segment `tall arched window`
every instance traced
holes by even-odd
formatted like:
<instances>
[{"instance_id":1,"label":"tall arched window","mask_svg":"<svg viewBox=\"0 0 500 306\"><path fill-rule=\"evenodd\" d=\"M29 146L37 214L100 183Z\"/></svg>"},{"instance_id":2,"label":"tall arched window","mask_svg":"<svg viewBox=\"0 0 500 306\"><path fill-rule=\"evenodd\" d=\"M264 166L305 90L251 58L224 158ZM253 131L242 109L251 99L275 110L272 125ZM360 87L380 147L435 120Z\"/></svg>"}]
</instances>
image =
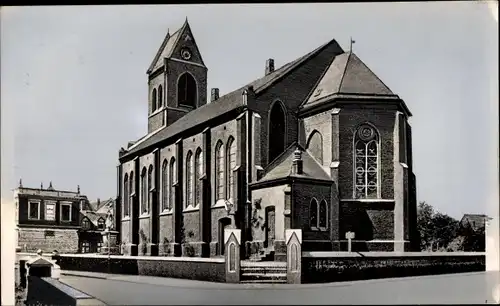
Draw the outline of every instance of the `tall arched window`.
<instances>
[{"instance_id":1,"label":"tall arched window","mask_svg":"<svg viewBox=\"0 0 500 306\"><path fill-rule=\"evenodd\" d=\"M174 204L175 198L175 185L177 177L176 172L176 161L174 157L172 157L170 161L169 177L170 181L170 192L169 205L169 209L171 209L174 207L175 203Z\"/></svg>"},{"instance_id":2,"label":"tall arched window","mask_svg":"<svg viewBox=\"0 0 500 306\"><path fill-rule=\"evenodd\" d=\"M316 229L318 226L318 204L317 200L313 198L311 201L310 206L309 212L310 222L310 227Z\"/></svg>"},{"instance_id":3,"label":"tall arched window","mask_svg":"<svg viewBox=\"0 0 500 306\"><path fill-rule=\"evenodd\" d=\"M223 144L220 140L216 145L215 154L215 159L216 163L215 164L216 186L216 200L223 199L224 199L224 151Z\"/></svg>"},{"instance_id":4,"label":"tall arched window","mask_svg":"<svg viewBox=\"0 0 500 306\"><path fill-rule=\"evenodd\" d=\"M179 79L178 84L177 90L178 98L178 104L187 106L192 107L196 107L196 97L197 93L196 82L192 75L188 73L183 73Z\"/></svg>"},{"instance_id":5,"label":"tall arched window","mask_svg":"<svg viewBox=\"0 0 500 306\"><path fill-rule=\"evenodd\" d=\"M164 160L162 166L162 176L161 174L162 181L162 185L161 189L162 197L161 211L165 211L168 210L169 194L168 169L168 164L167 160Z\"/></svg>"},{"instance_id":6,"label":"tall arched window","mask_svg":"<svg viewBox=\"0 0 500 306\"><path fill-rule=\"evenodd\" d=\"M129 181L129 197L130 205L132 205L132 195L135 194L135 181L134 174L133 170L130 174Z\"/></svg>"},{"instance_id":7,"label":"tall arched window","mask_svg":"<svg viewBox=\"0 0 500 306\"><path fill-rule=\"evenodd\" d=\"M316 130L314 130L310 135L307 144L306 148L311 155L322 165L323 163L323 144L322 135Z\"/></svg>"},{"instance_id":8,"label":"tall arched window","mask_svg":"<svg viewBox=\"0 0 500 306\"><path fill-rule=\"evenodd\" d=\"M327 227L328 217L328 213L327 204L325 200L322 200L319 205L319 218L318 227L322 229L326 229L328 226Z\"/></svg>"},{"instance_id":9,"label":"tall arched window","mask_svg":"<svg viewBox=\"0 0 500 306\"><path fill-rule=\"evenodd\" d=\"M270 163L277 157L285 150L286 129L285 128L285 111L281 102L278 101L274 103L271 109L269 117L269 148L268 163Z\"/></svg>"},{"instance_id":10,"label":"tall arched window","mask_svg":"<svg viewBox=\"0 0 500 306\"><path fill-rule=\"evenodd\" d=\"M162 85L159 85L158 90L158 108L161 108L163 105L163 89Z\"/></svg>"},{"instance_id":11,"label":"tall arched window","mask_svg":"<svg viewBox=\"0 0 500 306\"><path fill-rule=\"evenodd\" d=\"M354 190L354 198L378 198L378 173L379 169L378 164L378 156L379 136L376 130L369 124L362 124L356 131L354 138L354 159L355 163L354 168L355 185Z\"/></svg>"},{"instance_id":12,"label":"tall arched window","mask_svg":"<svg viewBox=\"0 0 500 306\"><path fill-rule=\"evenodd\" d=\"M145 167L142 169L141 176L141 185L140 187L141 191L141 195L140 200L141 198L141 213L147 213L147 193L148 195L147 186L147 171Z\"/></svg>"},{"instance_id":13,"label":"tall arched window","mask_svg":"<svg viewBox=\"0 0 500 306\"><path fill-rule=\"evenodd\" d=\"M226 149L226 167L227 171L226 178L227 179L226 186L227 189L226 194L227 199L232 199L234 200L233 190L234 182L234 174L233 169L235 168L236 164L236 142L235 142L233 137L230 137L227 144Z\"/></svg>"},{"instance_id":14,"label":"tall arched window","mask_svg":"<svg viewBox=\"0 0 500 306\"><path fill-rule=\"evenodd\" d=\"M197 206L201 204L202 200L202 181L199 179L202 177L203 173L203 154L202 149L198 148L195 155L195 176L194 180L195 188L195 201L194 205Z\"/></svg>"},{"instance_id":15,"label":"tall arched window","mask_svg":"<svg viewBox=\"0 0 500 306\"><path fill-rule=\"evenodd\" d=\"M192 153L190 150L187 154L186 159L186 194L185 207L192 206L193 204L193 178L194 174L193 167L193 162Z\"/></svg>"},{"instance_id":16,"label":"tall arched window","mask_svg":"<svg viewBox=\"0 0 500 306\"><path fill-rule=\"evenodd\" d=\"M154 185L153 184L153 167L154 166L150 165L148 171L147 193L147 209L148 213L150 211L150 207L152 203L152 193L149 191L152 191Z\"/></svg>"},{"instance_id":17,"label":"tall arched window","mask_svg":"<svg viewBox=\"0 0 500 306\"><path fill-rule=\"evenodd\" d=\"M152 92L152 111L150 112L155 112L155 111L157 108L157 91L155 87Z\"/></svg>"},{"instance_id":18,"label":"tall arched window","mask_svg":"<svg viewBox=\"0 0 500 306\"><path fill-rule=\"evenodd\" d=\"M129 187L128 174L125 174L125 176L123 184L123 216L125 217L129 216Z\"/></svg>"}]
</instances>

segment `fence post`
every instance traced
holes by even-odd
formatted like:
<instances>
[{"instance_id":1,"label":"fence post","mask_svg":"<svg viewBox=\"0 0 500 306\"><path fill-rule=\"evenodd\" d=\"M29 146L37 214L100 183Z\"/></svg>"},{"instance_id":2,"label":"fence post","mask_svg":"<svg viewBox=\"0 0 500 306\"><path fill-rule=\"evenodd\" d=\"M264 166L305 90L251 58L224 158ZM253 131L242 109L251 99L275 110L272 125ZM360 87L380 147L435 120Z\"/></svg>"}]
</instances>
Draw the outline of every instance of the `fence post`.
<instances>
[{"instance_id":1,"label":"fence post","mask_svg":"<svg viewBox=\"0 0 500 306\"><path fill-rule=\"evenodd\" d=\"M240 261L241 257L240 255L241 233L241 229L225 229L224 233L225 261L225 265L226 283L240 283Z\"/></svg>"},{"instance_id":2,"label":"fence post","mask_svg":"<svg viewBox=\"0 0 500 306\"><path fill-rule=\"evenodd\" d=\"M286 240L287 254L287 283L292 284L301 284L301 273L302 253L301 249L302 239L302 229L287 229L285 233Z\"/></svg>"}]
</instances>

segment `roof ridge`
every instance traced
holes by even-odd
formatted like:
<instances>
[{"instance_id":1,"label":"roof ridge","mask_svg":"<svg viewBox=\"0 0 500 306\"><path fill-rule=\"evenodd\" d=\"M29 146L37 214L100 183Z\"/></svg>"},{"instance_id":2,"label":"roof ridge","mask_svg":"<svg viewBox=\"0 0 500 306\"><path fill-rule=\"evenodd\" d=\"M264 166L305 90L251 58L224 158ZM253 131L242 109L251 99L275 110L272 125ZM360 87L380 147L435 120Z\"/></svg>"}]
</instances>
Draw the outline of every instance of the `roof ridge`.
<instances>
[{"instance_id":1,"label":"roof ridge","mask_svg":"<svg viewBox=\"0 0 500 306\"><path fill-rule=\"evenodd\" d=\"M171 49L167 57L171 57L175 46L176 46L180 39L182 31L189 26L186 20L182 27L177 31L174 33L177 34L177 33L180 34L176 36L175 41L174 41Z\"/></svg>"},{"instance_id":2,"label":"roof ridge","mask_svg":"<svg viewBox=\"0 0 500 306\"><path fill-rule=\"evenodd\" d=\"M343 71L341 79L339 83L338 93L339 92L340 94L342 86L347 70L347 68L349 64L351 58L352 52L351 50L345 53L349 54L348 55L348 59L347 57L346 63L344 67L344 71Z\"/></svg>"},{"instance_id":3,"label":"roof ridge","mask_svg":"<svg viewBox=\"0 0 500 306\"><path fill-rule=\"evenodd\" d=\"M376 74L375 74L373 70L362 60L354 53L353 54L368 70L373 76L385 86L387 90L393 94L395 93L383 82L383 80ZM351 52L352 54L352 51Z\"/></svg>"},{"instance_id":4,"label":"roof ridge","mask_svg":"<svg viewBox=\"0 0 500 306\"><path fill-rule=\"evenodd\" d=\"M291 148L297 143L295 140L294 142L284 149L282 153L281 153L270 163L266 166L265 171L266 174L273 170L281 159L281 158L287 154L284 154L291 150Z\"/></svg>"}]
</instances>

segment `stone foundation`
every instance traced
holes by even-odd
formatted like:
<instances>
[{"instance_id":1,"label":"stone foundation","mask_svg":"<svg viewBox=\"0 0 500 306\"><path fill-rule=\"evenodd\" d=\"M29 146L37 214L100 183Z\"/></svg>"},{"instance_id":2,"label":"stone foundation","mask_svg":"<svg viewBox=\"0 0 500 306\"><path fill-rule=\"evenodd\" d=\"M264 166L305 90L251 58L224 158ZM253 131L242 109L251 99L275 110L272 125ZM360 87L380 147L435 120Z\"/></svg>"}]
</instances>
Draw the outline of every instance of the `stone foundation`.
<instances>
[{"instance_id":1,"label":"stone foundation","mask_svg":"<svg viewBox=\"0 0 500 306\"><path fill-rule=\"evenodd\" d=\"M202 257L202 255L203 247L205 243L201 242L188 242L190 243L186 243L182 244L182 256L185 257Z\"/></svg>"},{"instance_id":2,"label":"stone foundation","mask_svg":"<svg viewBox=\"0 0 500 306\"><path fill-rule=\"evenodd\" d=\"M137 245L128 243L129 244L123 244L122 247L122 254L125 255L130 256L137 253L134 253L134 251L136 252L137 250Z\"/></svg>"},{"instance_id":3,"label":"stone foundation","mask_svg":"<svg viewBox=\"0 0 500 306\"><path fill-rule=\"evenodd\" d=\"M277 261L285 262L287 261L287 257L286 253L287 249L286 244L284 240L275 240L274 243L274 252L275 250L274 256L274 260Z\"/></svg>"}]
</instances>

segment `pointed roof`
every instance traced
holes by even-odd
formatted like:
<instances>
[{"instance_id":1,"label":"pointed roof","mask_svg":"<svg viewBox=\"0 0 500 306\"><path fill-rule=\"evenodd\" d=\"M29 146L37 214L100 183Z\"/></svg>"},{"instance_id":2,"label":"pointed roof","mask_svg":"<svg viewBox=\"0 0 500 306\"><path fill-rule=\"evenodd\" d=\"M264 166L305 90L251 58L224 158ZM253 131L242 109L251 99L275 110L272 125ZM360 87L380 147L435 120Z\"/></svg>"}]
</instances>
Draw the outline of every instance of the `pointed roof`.
<instances>
[{"instance_id":1,"label":"pointed roof","mask_svg":"<svg viewBox=\"0 0 500 306\"><path fill-rule=\"evenodd\" d=\"M157 62L163 58L168 58L172 56L172 52L174 51L175 47L184 33L187 31L192 32L186 16L186 19L182 27L175 32L171 36L168 30L166 35L161 45L156 54L147 71L147 73L151 73L157 65ZM190 37L193 41L197 50L197 46L193 35L190 35ZM201 54L198 49L197 51L200 55L200 59L203 65L205 64L201 58Z\"/></svg>"},{"instance_id":2,"label":"pointed roof","mask_svg":"<svg viewBox=\"0 0 500 306\"><path fill-rule=\"evenodd\" d=\"M266 182L284 178L289 178L293 177L314 179L319 180L331 181L330 177L321 166L306 150L296 143L295 143L290 146L267 167L267 173L256 183ZM296 174L292 172L292 169L294 157L294 153L297 149L302 152L303 170L303 174Z\"/></svg>"},{"instance_id":3,"label":"pointed roof","mask_svg":"<svg viewBox=\"0 0 500 306\"><path fill-rule=\"evenodd\" d=\"M245 106L242 96L242 91L246 88L252 86L256 94L259 94L280 80L292 71L318 54L333 44L338 45L333 38L329 43L324 44L307 54L295 60L284 65L273 72L221 97L217 101L206 104L187 113L176 121L153 134L149 134L142 137L133 145L126 149L128 150L119 158L124 158L132 155L141 150L152 146L161 141L174 137L187 130L203 124L212 119L218 117Z\"/></svg>"},{"instance_id":4,"label":"pointed roof","mask_svg":"<svg viewBox=\"0 0 500 306\"><path fill-rule=\"evenodd\" d=\"M351 52L346 52L335 57L330 65L306 101L305 105L313 103L335 94L365 95L388 96L396 96L368 67L361 61L357 55Z\"/></svg>"}]
</instances>

